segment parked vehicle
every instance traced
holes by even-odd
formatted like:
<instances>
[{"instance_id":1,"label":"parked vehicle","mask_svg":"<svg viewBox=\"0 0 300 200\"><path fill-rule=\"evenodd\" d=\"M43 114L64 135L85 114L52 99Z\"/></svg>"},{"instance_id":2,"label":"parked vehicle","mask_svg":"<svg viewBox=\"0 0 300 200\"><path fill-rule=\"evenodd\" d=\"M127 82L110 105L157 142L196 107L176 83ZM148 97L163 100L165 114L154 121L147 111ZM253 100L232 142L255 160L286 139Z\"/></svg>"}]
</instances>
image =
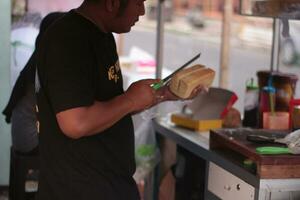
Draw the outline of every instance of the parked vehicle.
<instances>
[{"instance_id":1,"label":"parked vehicle","mask_svg":"<svg viewBox=\"0 0 300 200\"><path fill-rule=\"evenodd\" d=\"M204 26L204 17L202 13L201 7L198 6L198 7L191 8L187 13L187 19L189 23L193 26L197 28L203 28Z\"/></svg>"},{"instance_id":2,"label":"parked vehicle","mask_svg":"<svg viewBox=\"0 0 300 200\"><path fill-rule=\"evenodd\" d=\"M146 3L146 15L148 19L152 20L156 20L157 16L157 4L158 4L156 0L148 0ZM173 17L173 4L171 0L165 0L164 3L164 11L163 9L164 16L164 20L167 22L171 22Z\"/></svg>"}]
</instances>

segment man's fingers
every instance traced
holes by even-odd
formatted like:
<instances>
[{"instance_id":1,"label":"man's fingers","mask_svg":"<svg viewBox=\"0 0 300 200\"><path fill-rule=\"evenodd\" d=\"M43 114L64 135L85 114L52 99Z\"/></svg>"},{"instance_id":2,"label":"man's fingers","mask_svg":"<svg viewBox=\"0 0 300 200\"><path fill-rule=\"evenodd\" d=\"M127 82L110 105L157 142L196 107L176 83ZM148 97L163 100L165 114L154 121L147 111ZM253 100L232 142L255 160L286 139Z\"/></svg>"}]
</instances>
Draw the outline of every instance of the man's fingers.
<instances>
[{"instance_id":1,"label":"man's fingers","mask_svg":"<svg viewBox=\"0 0 300 200\"><path fill-rule=\"evenodd\" d=\"M149 85L160 82L162 80L160 79L144 79L140 81L144 81L142 82Z\"/></svg>"},{"instance_id":2,"label":"man's fingers","mask_svg":"<svg viewBox=\"0 0 300 200\"><path fill-rule=\"evenodd\" d=\"M209 87L205 86L202 88L203 91L207 93L208 91L209 93Z\"/></svg>"},{"instance_id":3,"label":"man's fingers","mask_svg":"<svg viewBox=\"0 0 300 200\"><path fill-rule=\"evenodd\" d=\"M199 85L201 86L197 86L192 92L189 98L190 99L195 97L200 93L207 93L209 90L209 88L205 86Z\"/></svg>"}]
</instances>

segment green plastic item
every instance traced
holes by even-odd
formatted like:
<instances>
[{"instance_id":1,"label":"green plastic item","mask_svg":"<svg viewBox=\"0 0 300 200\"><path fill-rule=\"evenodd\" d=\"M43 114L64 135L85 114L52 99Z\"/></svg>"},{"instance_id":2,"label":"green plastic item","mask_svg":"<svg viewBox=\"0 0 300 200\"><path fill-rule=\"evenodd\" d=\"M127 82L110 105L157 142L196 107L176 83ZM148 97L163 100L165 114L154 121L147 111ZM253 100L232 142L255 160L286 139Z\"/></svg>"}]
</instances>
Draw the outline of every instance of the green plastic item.
<instances>
[{"instance_id":1,"label":"green plastic item","mask_svg":"<svg viewBox=\"0 0 300 200\"><path fill-rule=\"evenodd\" d=\"M257 90L260 88L254 83L254 79L252 78L249 80L247 80L246 85L247 90Z\"/></svg>"},{"instance_id":2,"label":"green plastic item","mask_svg":"<svg viewBox=\"0 0 300 200\"><path fill-rule=\"evenodd\" d=\"M164 81L162 79L160 82L152 84L151 86L154 90L158 90L160 88L164 85Z\"/></svg>"},{"instance_id":3,"label":"green plastic item","mask_svg":"<svg viewBox=\"0 0 300 200\"><path fill-rule=\"evenodd\" d=\"M251 167L254 163L253 161L249 159L245 159L243 162L243 165L247 167Z\"/></svg>"},{"instance_id":4,"label":"green plastic item","mask_svg":"<svg viewBox=\"0 0 300 200\"><path fill-rule=\"evenodd\" d=\"M137 148L136 152L137 152L139 156L144 156L144 157L153 155L155 152L155 145L147 144L143 144L145 145L141 145Z\"/></svg>"},{"instance_id":5,"label":"green plastic item","mask_svg":"<svg viewBox=\"0 0 300 200\"><path fill-rule=\"evenodd\" d=\"M243 167L246 169L253 171L255 171L257 167L256 168L256 163L252 160L248 158L244 160L243 161Z\"/></svg>"},{"instance_id":6,"label":"green plastic item","mask_svg":"<svg viewBox=\"0 0 300 200\"><path fill-rule=\"evenodd\" d=\"M292 152L288 149L290 148L282 147L278 147L267 146L263 147L260 147L256 148L256 152L260 154L267 155L272 155L285 154L289 154Z\"/></svg>"}]
</instances>

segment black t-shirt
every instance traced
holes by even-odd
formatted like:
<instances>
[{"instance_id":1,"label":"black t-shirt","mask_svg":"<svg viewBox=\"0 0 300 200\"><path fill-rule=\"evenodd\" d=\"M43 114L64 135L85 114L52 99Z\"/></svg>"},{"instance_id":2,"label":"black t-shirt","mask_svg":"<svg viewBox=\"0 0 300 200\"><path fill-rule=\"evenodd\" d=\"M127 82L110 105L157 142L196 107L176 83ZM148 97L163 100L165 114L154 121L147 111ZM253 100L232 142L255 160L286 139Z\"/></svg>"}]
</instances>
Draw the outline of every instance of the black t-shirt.
<instances>
[{"instance_id":1,"label":"black t-shirt","mask_svg":"<svg viewBox=\"0 0 300 200\"><path fill-rule=\"evenodd\" d=\"M134 151L134 134L131 116L125 116L111 127L100 133L92 136L78 139L71 139L64 135L60 129L56 120L55 113L73 108L92 105L94 101L106 101L123 93L122 78L114 39L112 33L103 33L90 21L72 10L47 30L38 49L38 60L37 65L42 88L38 93L38 100L39 111L38 116L40 123L40 157L41 161L38 200L83 200L138 199L138 193L132 176L135 170Z\"/></svg>"}]
</instances>

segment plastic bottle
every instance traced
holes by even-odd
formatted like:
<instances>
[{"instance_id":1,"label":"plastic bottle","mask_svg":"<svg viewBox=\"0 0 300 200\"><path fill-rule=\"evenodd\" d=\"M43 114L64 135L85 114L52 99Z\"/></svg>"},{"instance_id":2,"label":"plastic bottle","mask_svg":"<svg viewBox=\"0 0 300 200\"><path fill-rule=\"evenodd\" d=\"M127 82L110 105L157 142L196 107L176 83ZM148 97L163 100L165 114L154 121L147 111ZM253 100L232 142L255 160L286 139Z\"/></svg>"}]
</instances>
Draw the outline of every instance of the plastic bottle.
<instances>
[{"instance_id":1,"label":"plastic bottle","mask_svg":"<svg viewBox=\"0 0 300 200\"><path fill-rule=\"evenodd\" d=\"M258 112L259 94L259 90L258 86L254 84L254 81L252 77L251 79L246 82L246 89L244 103L244 111L243 126L245 127L249 127L256 128L258 125Z\"/></svg>"}]
</instances>

